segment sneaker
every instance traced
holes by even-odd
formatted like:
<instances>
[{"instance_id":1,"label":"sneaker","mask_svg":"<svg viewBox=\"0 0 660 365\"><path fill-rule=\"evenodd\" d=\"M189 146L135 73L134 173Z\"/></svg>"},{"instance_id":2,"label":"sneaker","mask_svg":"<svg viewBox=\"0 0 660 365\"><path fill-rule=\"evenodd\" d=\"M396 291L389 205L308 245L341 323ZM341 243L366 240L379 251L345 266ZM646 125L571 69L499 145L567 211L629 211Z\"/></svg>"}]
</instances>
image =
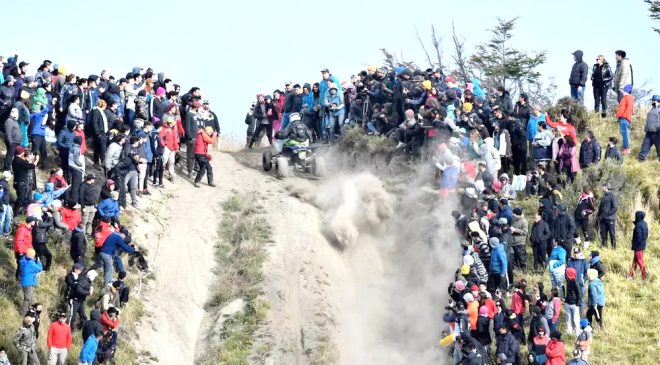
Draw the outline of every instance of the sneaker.
<instances>
[{"instance_id":1,"label":"sneaker","mask_svg":"<svg viewBox=\"0 0 660 365\"><path fill-rule=\"evenodd\" d=\"M211 183L208 183L208 186L212 187L216 187L216 186L213 182L209 182Z\"/></svg>"},{"instance_id":2,"label":"sneaker","mask_svg":"<svg viewBox=\"0 0 660 365\"><path fill-rule=\"evenodd\" d=\"M604 112L602 113L601 114L601 118L606 118L607 116L608 115Z\"/></svg>"},{"instance_id":3,"label":"sneaker","mask_svg":"<svg viewBox=\"0 0 660 365\"><path fill-rule=\"evenodd\" d=\"M400 141L396 147L397 148L401 148L405 146L405 143L401 142Z\"/></svg>"},{"instance_id":4,"label":"sneaker","mask_svg":"<svg viewBox=\"0 0 660 365\"><path fill-rule=\"evenodd\" d=\"M142 194L147 195L151 195L151 193L146 189L145 188L142 192Z\"/></svg>"},{"instance_id":5,"label":"sneaker","mask_svg":"<svg viewBox=\"0 0 660 365\"><path fill-rule=\"evenodd\" d=\"M138 208L138 204L135 202L131 204L132 208L136 208L137 209Z\"/></svg>"},{"instance_id":6,"label":"sneaker","mask_svg":"<svg viewBox=\"0 0 660 365\"><path fill-rule=\"evenodd\" d=\"M194 181L193 184L194 187L199 188L198 182L196 181Z\"/></svg>"},{"instance_id":7,"label":"sneaker","mask_svg":"<svg viewBox=\"0 0 660 365\"><path fill-rule=\"evenodd\" d=\"M156 185L158 188L165 188L165 185L161 183L162 184Z\"/></svg>"}]
</instances>

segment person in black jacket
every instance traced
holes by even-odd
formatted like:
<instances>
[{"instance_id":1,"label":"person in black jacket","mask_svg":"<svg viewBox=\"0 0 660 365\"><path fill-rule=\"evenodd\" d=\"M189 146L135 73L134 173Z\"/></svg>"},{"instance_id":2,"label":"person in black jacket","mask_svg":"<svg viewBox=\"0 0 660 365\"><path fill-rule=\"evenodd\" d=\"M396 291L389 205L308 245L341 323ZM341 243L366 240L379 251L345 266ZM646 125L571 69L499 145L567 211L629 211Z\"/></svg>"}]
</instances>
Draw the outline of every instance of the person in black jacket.
<instances>
[{"instance_id":1,"label":"person in black jacket","mask_svg":"<svg viewBox=\"0 0 660 365\"><path fill-rule=\"evenodd\" d=\"M84 223L79 223L78 226L73 229L70 241L70 256L74 264L79 264L86 267L86 245L87 243L85 238L84 227L85 227Z\"/></svg>"},{"instance_id":2,"label":"person in black jacket","mask_svg":"<svg viewBox=\"0 0 660 365\"><path fill-rule=\"evenodd\" d=\"M49 271L52 261L52 255L47 246L48 237L47 234L47 230L53 226L53 218L45 213L42 218L35 221L32 231L33 247L35 250L37 256L42 260L44 271Z\"/></svg>"},{"instance_id":3,"label":"person in black jacket","mask_svg":"<svg viewBox=\"0 0 660 365\"><path fill-rule=\"evenodd\" d=\"M70 299L71 316L69 322L73 330L76 322L76 315L80 315L81 325L87 320L84 305L88 296L93 294L93 290L92 283L97 276L96 270L90 270L83 276L80 274L74 288L71 291L69 295Z\"/></svg>"},{"instance_id":4,"label":"person in black jacket","mask_svg":"<svg viewBox=\"0 0 660 365\"><path fill-rule=\"evenodd\" d=\"M640 268L642 279L646 281L647 275L646 266L644 260L644 251L646 248L649 231L647 223L644 221L645 215L645 211L636 211L635 216L634 227L632 239L632 249L634 253L631 271L629 273L628 278L633 279L637 267Z\"/></svg>"},{"instance_id":5,"label":"person in black jacket","mask_svg":"<svg viewBox=\"0 0 660 365\"><path fill-rule=\"evenodd\" d=\"M548 223L543 220L540 214L536 214L531 230L530 241L532 246L534 261L534 270L538 272L539 268L543 271L545 268L547 256L547 250L548 242L551 236L550 229Z\"/></svg>"},{"instance_id":6,"label":"person in black jacket","mask_svg":"<svg viewBox=\"0 0 660 365\"><path fill-rule=\"evenodd\" d=\"M97 166L105 161L105 157L108 143L107 142L107 134L110 128L111 124L105 111L107 106L106 100L99 100L96 106L92 110L90 116L91 129L94 141L94 152L93 159L95 166Z\"/></svg>"},{"instance_id":7,"label":"person in black jacket","mask_svg":"<svg viewBox=\"0 0 660 365\"><path fill-rule=\"evenodd\" d=\"M612 248L616 249L616 233L615 229L616 215L618 208L618 203L616 195L611 191L611 187L609 183L605 183L603 187L604 193L605 193L599 205L598 213L601 241L601 245L606 246L608 233L609 234Z\"/></svg>"},{"instance_id":8,"label":"person in black jacket","mask_svg":"<svg viewBox=\"0 0 660 365\"><path fill-rule=\"evenodd\" d=\"M273 130L273 121L278 119L278 113L270 98L265 97L260 93L257 97L257 103L253 109L253 116L257 126L249 141L248 146L251 149L254 143L261 141L261 134L264 130L270 146L272 146Z\"/></svg>"},{"instance_id":9,"label":"person in black jacket","mask_svg":"<svg viewBox=\"0 0 660 365\"><path fill-rule=\"evenodd\" d=\"M497 330L498 334L496 338L497 342L496 350L495 355L502 363L507 364L511 363L512 364L517 363L516 359L519 358L519 349L520 345L518 341L509 331L506 323L502 323Z\"/></svg>"},{"instance_id":10,"label":"person in black jacket","mask_svg":"<svg viewBox=\"0 0 660 365\"><path fill-rule=\"evenodd\" d=\"M14 159L12 163L14 174L14 188L16 192L16 200L13 207L14 216L20 215L27 207L32 191L34 191L36 187L36 178L35 169L40 157L27 150L22 153L17 155Z\"/></svg>"},{"instance_id":11,"label":"person in black jacket","mask_svg":"<svg viewBox=\"0 0 660 365\"><path fill-rule=\"evenodd\" d=\"M556 240L566 251L568 253L572 252L572 248L574 240L574 236L576 229L575 223L572 217L566 213L566 207L562 204L558 204L555 210L555 218L551 225L552 238Z\"/></svg>"},{"instance_id":12,"label":"person in black jacket","mask_svg":"<svg viewBox=\"0 0 660 365\"><path fill-rule=\"evenodd\" d=\"M608 91L611 86L614 76L608 63L603 55L599 55L596 61L597 63L593 65L591 78L592 82L595 107L594 105L594 110L597 114L601 110L601 117L607 117L607 95ZM602 109L600 109L601 105Z\"/></svg>"},{"instance_id":13,"label":"person in black jacket","mask_svg":"<svg viewBox=\"0 0 660 365\"><path fill-rule=\"evenodd\" d=\"M599 251L591 251L589 265L590 263L590 269L595 269L598 273L598 277L600 280L604 276L606 272L603 264L599 255Z\"/></svg>"},{"instance_id":14,"label":"person in black jacket","mask_svg":"<svg viewBox=\"0 0 660 365\"><path fill-rule=\"evenodd\" d=\"M586 168L593 164L596 164L600 161L602 149L594 134L591 130L587 130L584 135L584 139L580 147L579 156L579 164L582 169Z\"/></svg>"},{"instance_id":15,"label":"person in black jacket","mask_svg":"<svg viewBox=\"0 0 660 365\"><path fill-rule=\"evenodd\" d=\"M83 343L91 336L97 336L104 331L103 326L100 321L101 317L101 312L97 309L93 309L90 314L90 319L84 322L82 329L82 339Z\"/></svg>"},{"instance_id":16,"label":"person in black jacket","mask_svg":"<svg viewBox=\"0 0 660 365\"><path fill-rule=\"evenodd\" d=\"M588 65L583 60L583 52L580 50L576 50L573 54L575 62L572 68L569 79L569 83L571 92L571 97L575 99L580 103L583 103L584 93L584 89L586 84L588 73Z\"/></svg>"},{"instance_id":17,"label":"person in black jacket","mask_svg":"<svg viewBox=\"0 0 660 365\"><path fill-rule=\"evenodd\" d=\"M79 202L82 208L83 231L88 235L92 235L93 231L93 220L96 213L97 197L93 187L95 180L95 174L89 174L85 177L85 181L81 184L79 192Z\"/></svg>"}]
</instances>

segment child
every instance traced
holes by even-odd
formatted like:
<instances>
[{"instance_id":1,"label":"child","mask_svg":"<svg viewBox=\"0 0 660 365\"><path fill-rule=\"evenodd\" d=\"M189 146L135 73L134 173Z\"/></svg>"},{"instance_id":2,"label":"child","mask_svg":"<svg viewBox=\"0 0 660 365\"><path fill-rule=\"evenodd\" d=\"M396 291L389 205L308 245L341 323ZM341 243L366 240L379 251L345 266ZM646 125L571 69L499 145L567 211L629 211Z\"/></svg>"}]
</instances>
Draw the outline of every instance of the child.
<instances>
[{"instance_id":1,"label":"child","mask_svg":"<svg viewBox=\"0 0 660 365\"><path fill-rule=\"evenodd\" d=\"M642 279L646 281L647 275L646 267L644 261L644 251L646 247L648 236L648 228L647 224L644 220L645 216L645 212L641 211L637 211L635 214L634 229L632 239L632 246L631 248L634 252L632 267L628 277L629 281L633 279L637 267L640 268Z\"/></svg>"},{"instance_id":2,"label":"child","mask_svg":"<svg viewBox=\"0 0 660 365\"><path fill-rule=\"evenodd\" d=\"M621 161L622 159L619 149L617 147L618 140L616 137L612 136L608 138L608 143L606 149L605 155L605 159L612 159L616 161Z\"/></svg>"},{"instance_id":3,"label":"child","mask_svg":"<svg viewBox=\"0 0 660 365\"><path fill-rule=\"evenodd\" d=\"M11 365L7 356L6 349L5 347L0 347L0 365Z\"/></svg>"},{"instance_id":4,"label":"child","mask_svg":"<svg viewBox=\"0 0 660 365\"><path fill-rule=\"evenodd\" d=\"M557 331L558 322L561 309L561 300L559 297L559 291L556 287L551 289L551 298L545 308L545 316L551 333Z\"/></svg>"}]
</instances>

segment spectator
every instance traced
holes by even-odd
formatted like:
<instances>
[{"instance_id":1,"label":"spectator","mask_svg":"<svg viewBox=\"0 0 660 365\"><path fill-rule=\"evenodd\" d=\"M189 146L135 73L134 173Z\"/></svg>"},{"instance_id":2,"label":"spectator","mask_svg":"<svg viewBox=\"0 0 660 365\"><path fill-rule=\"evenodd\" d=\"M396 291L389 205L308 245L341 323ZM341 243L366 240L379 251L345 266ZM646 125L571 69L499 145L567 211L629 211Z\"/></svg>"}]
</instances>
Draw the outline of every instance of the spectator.
<instances>
[{"instance_id":1,"label":"spectator","mask_svg":"<svg viewBox=\"0 0 660 365\"><path fill-rule=\"evenodd\" d=\"M38 365L40 364L36 349L36 333L33 324L36 318L28 316L25 316L21 327L17 331L13 338L13 343L18 351L21 364L30 365Z\"/></svg>"},{"instance_id":2,"label":"spectator","mask_svg":"<svg viewBox=\"0 0 660 365\"><path fill-rule=\"evenodd\" d=\"M645 211L636 211L632 239L632 245L631 249L634 251L632 267L628 275L629 280L633 280L637 266L640 269L642 278L645 282L647 278L647 272L644 260L644 252L646 248L649 232L647 223L644 221L645 215Z\"/></svg>"},{"instance_id":3,"label":"spectator","mask_svg":"<svg viewBox=\"0 0 660 365\"><path fill-rule=\"evenodd\" d=\"M551 237L551 233L548 224L542 219L541 215L536 213L530 236L534 260L534 271L538 272L539 268L543 269L546 265L547 249L548 241Z\"/></svg>"},{"instance_id":4,"label":"spectator","mask_svg":"<svg viewBox=\"0 0 660 365\"><path fill-rule=\"evenodd\" d=\"M103 264L104 276L104 286L112 282L113 271L115 256L120 263L121 261L118 256L117 250L121 249L122 251L130 253L135 252L134 248L126 244L124 240L126 236L122 233L112 232L105 240L99 252L99 258ZM119 269L123 269L123 265L121 265Z\"/></svg>"},{"instance_id":5,"label":"spectator","mask_svg":"<svg viewBox=\"0 0 660 365\"><path fill-rule=\"evenodd\" d=\"M653 95L652 100L652 106L647 114L645 128L645 134L638 158L639 161L645 161L652 148L655 145L656 153L660 161L660 95Z\"/></svg>"},{"instance_id":6,"label":"spectator","mask_svg":"<svg viewBox=\"0 0 660 365\"><path fill-rule=\"evenodd\" d=\"M90 319L86 321L83 325L82 330L82 337L83 343L91 336L95 334L102 333L103 331L103 326L100 321L101 317L101 312L97 309L93 309L90 313Z\"/></svg>"},{"instance_id":7,"label":"spectator","mask_svg":"<svg viewBox=\"0 0 660 365\"><path fill-rule=\"evenodd\" d=\"M590 269L592 269L596 270L598 274L598 278L602 279L606 272L598 251L591 251L590 257Z\"/></svg>"},{"instance_id":8,"label":"spectator","mask_svg":"<svg viewBox=\"0 0 660 365\"><path fill-rule=\"evenodd\" d=\"M560 147L558 156L559 162L559 170L561 174L566 174L568 182L572 183L574 181L576 173L578 172L580 168L576 152L576 141L569 135L564 136L564 142Z\"/></svg>"},{"instance_id":9,"label":"spectator","mask_svg":"<svg viewBox=\"0 0 660 365\"><path fill-rule=\"evenodd\" d=\"M22 135L18 122L19 112L17 108L12 108L7 119L4 122L4 127L5 145L7 149L4 162L4 171L12 171L12 163L16 152L16 148L21 145Z\"/></svg>"},{"instance_id":10,"label":"spectator","mask_svg":"<svg viewBox=\"0 0 660 365\"><path fill-rule=\"evenodd\" d=\"M86 265L86 246L85 229L84 223L80 223L77 227L74 228L71 235L70 246L70 256L74 264Z\"/></svg>"},{"instance_id":11,"label":"spectator","mask_svg":"<svg viewBox=\"0 0 660 365\"><path fill-rule=\"evenodd\" d=\"M589 269L589 264L586 260L580 249L577 246L573 248L572 254L567 263L567 268L574 268L576 272L576 282L580 293L580 297L582 300L586 291L587 272ZM580 310L580 314L584 313L583 309L584 305L584 301L580 300L578 303Z\"/></svg>"},{"instance_id":12,"label":"spectator","mask_svg":"<svg viewBox=\"0 0 660 365\"><path fill-rule=\"evenodd\" d=\"M34 294L34 288L38 285L37 274L43 271L43 266L39 259L35 258L36 254L35 250L29 247L24 255L20 260L19 266L20 270L20 281L23 292L23 304L21 313L25 314L31 305L35 303Z\"/></svg>"},{"instance_id":13,"label":"spectator","mask_svg":"<svg viewBox=\"0 0 660 365\"><path fill-rule=\"evenodd\" d=\"M335 140L335 131L339 128L341 134L343 135L344 125L344 107L345 105L343 95L339 90L339 86L332 84L329 88L324 100L324 105L328 112L328 118L324 130L324 138L327 140Z\"/></svg>"},{"instance_id":14,"label":"spectator","mask_svg":"<svg viewBox=\"0 0 660 365\"><path fill-rule=\"evenodd\" d=\"M11 230L11 225L13 217L12 207L10 203L10 187L9 182L13 176L10 171L4 171L0 179L0 234L5 238L9 237Z\"/></svg>"},{"instance_id":15,"label":"spectator","mask_svg":"<svg viewBox=\"0 0 660 365\"><path fill-rule=\"evenodd\" d=\"M54 226L52 215L44 214L43 216L39 215L39 218L36 220L32 229L32 245L36 252L36 256L43 260L44 271L49 271L52 260L52 255L47 246L48 240L47 231Z\"/></svg>"},{"instance_id":16,"label":"spectator","mask_svg":"<svg viewBox=\"0 0 660 365\"><path fill-rule=\"evenodd\" d=\"M519 361L519 343L514 336L510 332L505 324L503 324L498 327L497 344L495 355L500 362L500 364L517 364Z\"/></svg>"},{"instance_id":17,"label":"spectator","mask_svg":"<svg viewBox=\"0 0 660 365\"><path fill-rule=\"evenodd\" d=\"M586 319L582 319L580 322L580 331L577 337L577 341L576 342L577 346L577 350L580 350L580 358L585 361L588 361L588 358L591 352L591 344L593 339L592 332L592 327L590 326L590 322Z\"/></svg>"},{"instance_id":18,"label":"spectator","mask_svg":"<svg viewBox=\"0 0 660 365\"><path fill-rule=\"evenodd\" d=\"M619 123L622 140L622 148L621 153L625 155L630 153L629 134L630 123L632 122L634 103L633 96L631 95L632 89L632 85L628 84L623 87L622 92L623 97L621 99L616 114Z\"/></svg>"},{"instance_id":19,"label":"spectator","mask_svg":"<svg viewBox=\"0 0 660 365\"><path fill-rule=\"evenodd\" d=\"M588 363L583 359L583 355L582 351L578 348L577 348L573 350L572 355L573 358L566 363L568 365L588 365Z\"/></svg>"},{"instance_id":20,"label":"spectator","mask_svg":"<svg viewBox=\"0 0 660 365\"><path fill-rule=\"evenodd\" d=\"M547 331L544 327L540 326L536 329L536 336L528 343L530 344L529 351L529 362L541 365L545 365L547 360L546 351L547 346L550 341L550 339L547 334ZM530 335L532 332L530 328Z\"/></svg>"},{"instance_id":21,"label":"spectator","mask_svg":"<svg viewBox=\"0 0 660 365\"><path fill-rule=\"evenodd\" d=\"M5 347L1 346L0 347L0 365L11 365L7 356L7 352ZM2 75L1 69L2 67L1 65L0 67L0 79ZM1 62L0 61L0 66L1 64Z\"/></svg>"},{"instance_id":22,"label":"spectator","mask_svg":"<svg viewBox=\"0 0 660 365\"><path fill-rule=\"evenodd\" d=\"M609 234L612 249L616 249L616 230L615 232L616 215L618 208L618 201L616 195L611 190L611 185L608 183L604 183L603 188L604 194L599 205L598 212L599 225L600 229L601 245L606 248L607 244L607 238Z\"/></svg>"},{"instance_id":23,"label":"spectator","mask_svg":"<svg viewBox=\"0 0 660 365\"><path fill-rule=\"evenodd\" d=\"M617 146L618 140L616 137L612 136L608 138L608 144L606 148L605 157L604 155L605 160L613 160L618 162L622 161L622 157L619 149Z\"/></svg>"},{"instance_id":24,"label":"spectator","mask_svg":"<svg viewBox=\"0 0 660 365\"><path fill-rule=\"evenodd\" d=\"M575 332L576 336L579 334L579 326L580 316L579 305L582 300L582 295L577 282L577 273L575 268L570 267L566 269L566 290L565 303L566 315L567 333Z\"/></svg>"},{"instance_id":25,"label":"spectator","mask_svg":"<svg viewBox=\"0 0 660 365\"><path fill-rule=\"evenodd\" d=\"M513 216L511 228L513 239L512 247L514 255L514 265L524 273L526 273L527 268L526 259L526 248L525 244L527 240L528 228L528 223L524 216L521 208L515 208L513 211Z\"/></svg>"},{"instance_id":26,"label":"spectator","mask_svg":"<svg viewBox=\"0 0 660 365\"><path fill-rule=\"evenodd\" d=\"M79 361L81 365L91 365L96 362L96 358L98 347L98 342L103 338L103 334L100 330L88 336L84 343L79 356Z\"/></svg>"},{"instance_id":27,"label":"spectator","mask_svg":"<svg viewBox=\"0 0 660 365\"><path fill-rule=\"evenodd\" d=\"M553 331L550 336L551 340L546 347L546 354L547 360L546 365L565 365L566 359L565 348L564 344L561 340L561 332Z\"/></svg>"},{"instance_id":28,"label":"spectator","mask_svg":"<svg viewBox=\"0 0 660 365\"><path fill-rule=\"evenodd\" d=\"M253 114L257 127L247 147L251 149L253 145L258 139L260 143L262 131L265 131L267 137L270 145L272 145L273 129L273 121L278 118L277 112L271 102L266 100L263 94L257 94L257 103L253 110Z\"/></svg>"},{"instance_id":29,"label":"spectator","mask_svg":"<svg viewBox=\"0 0 660 365\"><path fill-rule=\"evenodd\" d=\"M93 159L95 167L99 167L105 160L106 153L108 141L107 135L110 129L111 124L109 122L108 116L106 113L107 104L105 100L99 100L92 110L90 116L91 129L94 142L94 152Z\"/></svg>"},{"instance_id":30,"label":"spectator","mask_svg":"<svg viewBox=\"0 0 660 365\"><path fill-rule=\"evenodd\" d=\"M204 129L199 129L197 132L197 136L195 144L195 159L199 168L193 184L195 187L199 187L198 183L199 183L205 174L207 174L207 182L210 187L214 187L216 186L213 182L213 169L211 163L211 155L208 154L208 146L216 143L218 135L213 129L214 128L209 126Z\"/></svg>"},{"instance_id":31,"label":"spectator","mask_svg":"<svg viewBox=\"0 0 660 365\"><path fill-rule=\"evenodd\" d=\"M162 127L159 133L160 144L163 148L162 157L163 170L167 170L169 175L169 181L174 182L176 176L174 167L177 154L179 150L179 136L177 131L175 128L175 119L171 116L165 116L165 123ZM162 178L160 186L162 187Z\"/></svg>"},{"instance_id":32,"label":"spectator","mask_svg":"<svg viewBox=\"0 0 660 365\"><path fill-rule=\"evenodd\" d=\"M66 313L63 312L59 314L57 321L51 323L48 331L47 346L49 350L48 361L48 365L65 365L68 353L71 347L72 343L71 327L66 323L67 317Z\"/></svg>"},{"instance_id":33,"label":"spectator","mask_svg":"<svg viewBox=\"0 0 660 365\"><path fill-rule=\"evenodd\" d=\"M76 315L80 316L80 322L82 326L87 319L84 306L86 300L88 296L93 294L93 288L92 284L98 274L95 269L90 269L83 277L79 277L72 292L69 296L71 305L70 310L71 317L69 323L72 329L76 324ZM74 272L78 269L74 268Z\"/></svg>"},{"instance_id":34,"label":"spectator","mask_svg":"<svg viewBox=\"0 0 660 365\"><path fill-rule=\"evenodd\" d=\"M572 68L570 75L569 82L571 94L571 97L575 99L582 104L584 100L584 91L586 84L588 73L588 67L587 63L583 61L583 53L580 49L572 53L575 62Z\"/></svg>"},{"instance_id":35,"label":"spectator","mask_svg":"<svg viewBox=\"0 0 660 365\"><path fill-rule=\"evenodd\" d=\"M507 257L504 246L497 237L492 237L488 240L491 247L491 257L489 270L490 290L492 292L499 288L505 290L507 283L507 268L508 264Z\"/></svg>"},{"instance_id":36,"label":"spectator","mask_svg":"<svg viewBox=\"0 0 660 365\"><path fill-rule=\"evenodd\" d=\"M614 77L613 89L617 94L617 101L621 101L624 95L623 91L626 85L634 85L633 71L629 60L625 51L621 50L617 50L615 53L617 64Z\"/></svg>"},{"instance_id":37,"label":"spectator","mask_svg":"<svg viewBox=\"0 0 660 365\"><path fill-rule=\"evenodd\" d=\"M589 226L589 218L591 214L595 211L595 205L594 200L593 193L585 187L582 192L578 200L574 213L574 217L577 227L582 228L583 233L585 242L585 247L591 239L590 231ZM577 234L577 228L576 231Z\"/></svg>"},{"instance_id":38,"label":"spectator","mask_svg":"<svg viewBox=\"0 0 660 365\"><path fill-rule=\"evenodd\" d=\"M604 286L601 279L598 276L598 271L594 269L588 269L587 275L589 279L588 302L588 307L586 315L589 322L593 323L594 318L602 331L604 329L603 320L603 311L605 303L605 293Z\"/></svg>"},{"instance_id":39,"label":"spectator","mask_svg":"<svg viewBox=\"0 0 660 365\"><path fill-rule=\"evenodd\" d=\"M559 288L562 292L563 296L563 285L565 272L566 256L566 251L563 247L559 245L557 240L553 238L553 248L548 260L548 264L551 276L551 282L552 288Z\"/></svg>"},{"instance_id":40,"label":"spectator","mask_svg":"<svg viewBox=\"0 0 660 365\"><path fill-rule=\"evenodd\" d=\"M586 168L593 164L600 162L601 156L601 147L596 138L591 130L587 130L585 133L584 139L580 147L579 162L580 168Z\"/></svg>"}]
</instances>

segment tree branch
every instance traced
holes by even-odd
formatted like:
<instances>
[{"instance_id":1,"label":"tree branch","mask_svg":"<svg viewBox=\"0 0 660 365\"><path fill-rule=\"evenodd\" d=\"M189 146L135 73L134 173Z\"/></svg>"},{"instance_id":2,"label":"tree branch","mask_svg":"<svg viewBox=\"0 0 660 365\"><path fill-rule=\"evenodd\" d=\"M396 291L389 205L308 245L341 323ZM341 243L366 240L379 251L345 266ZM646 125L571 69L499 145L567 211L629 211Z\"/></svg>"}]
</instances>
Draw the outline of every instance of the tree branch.
<instances>
[{"instance_id":1,"label":"tree branch","mask_svg":"<svg viewBox=\"0 0 660 365\"><path fill-rule=\"evenodd\" d=\"M426 56L429 63L429 67L433 68L433 66L434 66L430 56L419 34L417 27L415 27L415 30L416 36Z\"/></svg>"}]
</instances>

